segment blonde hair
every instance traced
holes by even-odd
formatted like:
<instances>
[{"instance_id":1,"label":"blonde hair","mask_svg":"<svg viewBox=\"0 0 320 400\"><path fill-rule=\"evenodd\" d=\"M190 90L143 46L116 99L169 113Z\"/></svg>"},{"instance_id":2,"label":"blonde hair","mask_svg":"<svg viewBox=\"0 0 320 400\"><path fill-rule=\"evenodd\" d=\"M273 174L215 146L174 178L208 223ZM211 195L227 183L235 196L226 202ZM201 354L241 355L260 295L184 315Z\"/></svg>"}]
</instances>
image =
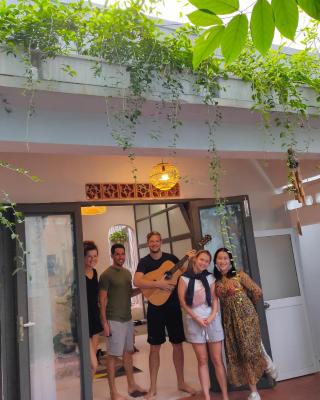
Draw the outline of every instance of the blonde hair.
<instances>
[{"instance_id":1,"label":"blonde hair","mask_svg":"<svg viewBox=\"0 0 320 400\"><path fill-rule=\"evenodd\" d=\"M163 239L161 238L161 234L157 231L151 231L151 232L147 234L147 242L149 242L150 238L153 236L157 236L161 239L159 240Z\"/></svg>"},{"instance_id":2,"label":"blonde hair","mask_svg":"<svg viewBox=\"0 0 320 400\"><path fill-rule=\"evenodd\" d=\"M204 249L201 249L197 251L195 255L195 258L199 258L197 257L200 256L202 254L207 254L209 257L211 263L212 259L212 256L210 252L208 250Z\"/></svg>"}]
</instances>

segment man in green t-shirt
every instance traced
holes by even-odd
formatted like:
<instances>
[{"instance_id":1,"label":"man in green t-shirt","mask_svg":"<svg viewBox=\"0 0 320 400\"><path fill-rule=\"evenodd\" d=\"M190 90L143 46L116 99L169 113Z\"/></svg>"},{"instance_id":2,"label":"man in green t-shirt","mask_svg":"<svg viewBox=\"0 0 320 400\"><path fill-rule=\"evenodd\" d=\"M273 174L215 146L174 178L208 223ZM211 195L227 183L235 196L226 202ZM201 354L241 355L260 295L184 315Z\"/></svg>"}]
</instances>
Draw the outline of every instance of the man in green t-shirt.
<instances>
[{"instance_id":1,"label":"man in green t-shirt","mask_svg":"<svg viewBox=\"0 0 320 400\"><path fill-rule=\"evenodd\" d=\"M112 400L126 400L124 396L120 395L115 386L115 366L117 357L123 357L123 362L127 378L129 395L133 397L139 397L145 395L147 392L136 384L133 373L133 369L132 354L134 350L134 327L131 312L131 297L140 293L140 289L132 289L132 280L131 273L123 266L125 261L125 247L121 244L114 244L111 248L111 256L113 260L113 264L102 273L99 280L99 291L100 317L103 328L103 332L107 338L107 344L108 354L106 363L111 399Z\"/></svg>"}]
</instances>

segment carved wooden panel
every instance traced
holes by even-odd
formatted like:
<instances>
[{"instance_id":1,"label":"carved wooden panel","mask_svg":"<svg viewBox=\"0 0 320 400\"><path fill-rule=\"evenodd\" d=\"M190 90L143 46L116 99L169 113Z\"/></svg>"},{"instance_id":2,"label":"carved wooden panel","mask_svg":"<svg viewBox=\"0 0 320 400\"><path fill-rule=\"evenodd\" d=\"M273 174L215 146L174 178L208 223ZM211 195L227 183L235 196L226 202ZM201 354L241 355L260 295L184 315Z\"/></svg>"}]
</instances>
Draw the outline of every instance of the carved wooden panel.
<instances>
[{"instance_id":1,"label":"carved wooden panel","mask_svg":"<svg viewBox=\"0 0 320 400\"><path fill-rule=\"evenodd\" d=\"M151 192L150 188L152 185L148 183L140 183L136 184L136 197L139 198L150 198L151 196Z\"/></svg>"},{"instance_id":2,"label":"carved wooden panel","mask_svg":"<svg viewBox=\"0 0 320 400\"><path fill-rule=\"evenodd\" d=\"M85 185L85 189L86 199L94 201L99 200L133 199L144 199L167 198L180 197L180 186L178 182L172 189L166 191L162 191L156 188L150 183L89 183Z\"/></svg>"},{"instance_id":3,"label":"carved wooden panel","mask_svg":"<svg viewBox=\"0 0 320 400\"><path fill-rule=\"evenodd\" d=\"M120 192L120 198L125 199L131 198L129 199L135 198L135 184L119 184Z\"/></svg>"},{"instance_id":4,"label":"carved wooden panel","mask_svg":"<svg viewBox=\"0 0 320 400\"><path fill-rule=\"evenodd\" d=\"M100 200L102 199L102 195L101 184L91 183L85 185L86 197L87 200Z\"/></svg>"},{"instance_id":5,"label":"carved wooden panel","mask_svg":"<svg viewBox=\"0 0 320 400\"><path fill-rule=\"evenodd\" d=\"M118 184L110 183L105 183L107 184L102 184L102 193L103 199L118 199L119 197L119 189Z\"/></svg>"}]
</instances>

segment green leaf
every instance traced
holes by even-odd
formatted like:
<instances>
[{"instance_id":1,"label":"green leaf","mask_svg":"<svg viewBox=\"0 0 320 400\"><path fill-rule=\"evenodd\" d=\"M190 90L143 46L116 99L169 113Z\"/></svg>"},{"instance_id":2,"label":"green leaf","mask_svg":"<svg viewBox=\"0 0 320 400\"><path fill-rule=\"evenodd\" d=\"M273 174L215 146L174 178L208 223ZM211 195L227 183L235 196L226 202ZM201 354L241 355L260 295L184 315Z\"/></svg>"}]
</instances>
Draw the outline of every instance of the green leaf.
<instances>
[{"instance_id":1,"label":"green leaf","mask_svg":"<svg viewBox=\"0 0 320 400\"><path fill-rule=\"evenodd\" d=\"M296 0L272 0L271 4L274 12L275 20L275 24L280 33L284 36L291 40L294 40L295 34L297 29L299 16Z\"/></svg>"},{"instance_id":2,"label":"green leaf","mask_svg":"<svg viewBox=\"0 0 320 400\"><path fill-rule=\"evenodd\" d=\"M195 42L194 50L193 55L193 68L197 68L202 61L211 55L212 55L215 49L219 47L225 30L225 27L222 25L218 25L209 29L202 34Z\"/></svg>"},{"instance_id":3,"label":"green leaf","mask_svg":"<svg viewBox=\"0 0 320 400\"><path fill-rule=\"evenodd\" d=\"M260 53L264 54L270 49L274 35L275 25L272 7L267 0L258 0L253 9L250 24L251 34L254 45L258 49Z\"/></svg>"},{"instance_id":4,"label":"green leaf","mask_svg":"<svg viewBox=\"0 0 320 400\"><path fill-rule=\"evenodd\" d=\"M217 25L222 24L222 20L212 12L208 10L197 10L187 15L189 19L194 25L199 26L206 26Z\"/></svg>"},{"instance_id":5,"label":"green leaf","mask_svg":"<svg viewBox=\"0 0 320 400\"><path fill-rule=\"evenodd\" d=\"M300 7L310 16L317 20L320 20L320 1L318 0L297 0Z\"/></svg>"},{"instance_id":6,"label":"green leaf","mask_svg":"<svg viewBox=\"0 0 320 400\"><path fill-rule=\"evenodd\" d=\"M199 9L206 9L211 11L218 15L223 14L227 14L232 13L239 10L239 0L189 0L190 3Z\"/></svg>"},{"instance_id":7,"label":"green leaf","mask_svg":"<svg viewBox=\"0 0 320 400\"><path fill-rule=\"evenodd\" d=\"M248 17L244 14L239 14L232 18L228 24L225 30L221 45L221 50L227 64L235 60L245 46L248 34Z\"/></svg>"}]
</instances>

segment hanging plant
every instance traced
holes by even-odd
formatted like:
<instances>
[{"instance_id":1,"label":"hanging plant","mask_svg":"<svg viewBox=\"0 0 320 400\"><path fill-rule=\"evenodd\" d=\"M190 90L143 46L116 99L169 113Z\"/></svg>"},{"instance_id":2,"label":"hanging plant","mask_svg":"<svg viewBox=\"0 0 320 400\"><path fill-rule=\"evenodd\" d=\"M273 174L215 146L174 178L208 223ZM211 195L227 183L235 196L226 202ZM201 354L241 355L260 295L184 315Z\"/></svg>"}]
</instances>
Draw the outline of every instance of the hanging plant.
<instances>
[{"instance_id":1,"label":"hanging plant","mask_svg":"<svg viewBox=\"0 0 320 400\"><path fill-rule=\"evenodd\" d=\"M121 230L117 231L116 231L109 235L109 239L111 243L119 243L123 244L127 242L128 240L128 235L124 229Z\"/></svg>"},{"instance_id":2,"label":"hanging plant","mask_svg":"<svg viewBox=\"0 0 320 400\"><path fill-rule=\"evenodd\" d=\"M211 156L209 168L210 179L214 188L214 196L219 198L221 169L215 141L215 130L219 124L217 92L223 90L223 82L230 76L239 78L251 84L253 111L261 113L264 126L268 131L273 124L278 131L284 152L289 148L296 150L298 142L296 128L308 127L308 102L301 89L304 85L314 90L320 102L320 83L318 22L314 21L304 31L304 50L289 56L283 53L281 48L274 50L263 49L263 55L256 52L257 36L252 32L252 39L238 41L236 52L234 46L227 46L238 26L247 38L248 28L244 17L238 15L228 24L223 35L221 23L209 29L202 39L196 41L194 47L192 38L203 32L198 27L186 25L169 34L159 30L159 21L147 17L156 1L149 0L149 5L140 0L128 0L122 8L118 2L100 8L81 0L65 4L56 0L18 0L16 4L9 4L0 0L0 45L5 52L19 58L25 63L27 87L31 93L27 118L27 134L29 119L34 114L33 99L35 89L33 71L41 71L41 63L61 55L84 55L97 58L92 70L93 75L102 77L104 64L122 65L130 75L129 89L123 89L121 110L110 110L105 96L107 125L115 142L126 151L131 163L133 178L137 178L134 149L136 137L147 93L158 93L158 114L152 118L156 127L149 132L154 139L159 138L162 129L164 138L167 132L159 122L159 118L165 118L169 121L172 133L167 145L174 149L178 146L180 121L179 115L181 98L185 93L183 82L187 74L192 91L201 95L203 103L208 106L208 120L209 134L208 149ZM208 50L205 44L209 42L217 48L224 35L222 49L228 64ZM65 63L62 68L64 72L72 76L77 72ZM220 20L209 12L209 26ZM197 12L192 18L203 18L202 12ZM281 111L281 116L273 117L273 111ZM304 10L306 2L297 1ZM229 12L236 11L231 9L217 12ZM227 55L226 48L234 53ZM154 90L155 81L159 87ZM254 24L250 29L255 33Z\"/></svg>"}]
</instances>

